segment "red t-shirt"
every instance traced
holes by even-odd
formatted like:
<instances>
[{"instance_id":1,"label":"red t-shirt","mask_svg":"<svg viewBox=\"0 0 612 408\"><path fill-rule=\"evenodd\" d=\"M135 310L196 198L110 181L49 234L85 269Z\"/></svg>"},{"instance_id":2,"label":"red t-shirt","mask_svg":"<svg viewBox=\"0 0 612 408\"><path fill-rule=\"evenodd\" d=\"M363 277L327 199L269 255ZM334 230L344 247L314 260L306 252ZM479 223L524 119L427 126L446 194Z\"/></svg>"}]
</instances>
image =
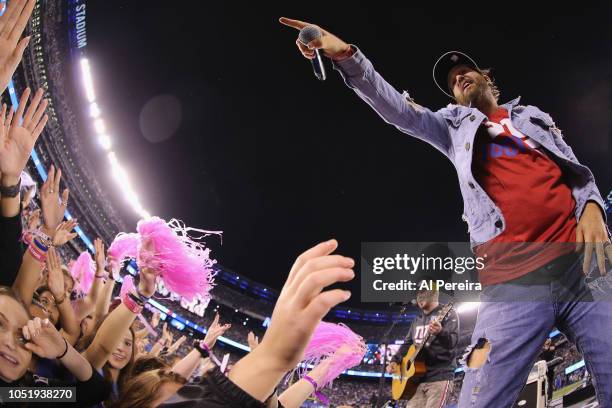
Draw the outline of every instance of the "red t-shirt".
<instances>
[{"instance_id":1,"label":"red t-shirt","mask_svg":"<svg viewBox=\"0 0 612 408\"><path fill-rule=\"evenodd\" d=\"M480 281L484 286L512 280L535 270L556 258L571 251L571 245L553 245L541 243L564 243L575 242L576 227L575 210L575 201L559 167L536 142L514 128L504 108L499 108L480 128L476 136L472 168L475 178L489 196L500 209L505 219L505 231L492 240L476 248L477 257L487 254L484 269L480 271Z\"/></svg>"}]
</instances>

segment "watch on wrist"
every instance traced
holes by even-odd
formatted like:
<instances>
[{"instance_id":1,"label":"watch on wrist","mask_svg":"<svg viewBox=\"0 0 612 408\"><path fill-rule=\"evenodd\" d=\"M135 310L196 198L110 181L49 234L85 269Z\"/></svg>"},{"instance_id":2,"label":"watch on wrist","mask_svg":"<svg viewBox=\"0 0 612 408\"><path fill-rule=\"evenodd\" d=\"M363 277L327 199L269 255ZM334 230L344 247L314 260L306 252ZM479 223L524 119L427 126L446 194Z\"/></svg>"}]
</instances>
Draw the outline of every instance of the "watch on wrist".
<instances>
[{"instance_id":1,"label":"watch on wrist","mask_svg":"<svg viewBox=\"0 0 612 408\"><path fill-rule=\"evenodd\" d=\"M0 185L0 194L2 197L13 198L17 196L19 194L21 185L21 180L20 178L16 185L10 186L6 186Z\"/></svg>"}]
</instances>

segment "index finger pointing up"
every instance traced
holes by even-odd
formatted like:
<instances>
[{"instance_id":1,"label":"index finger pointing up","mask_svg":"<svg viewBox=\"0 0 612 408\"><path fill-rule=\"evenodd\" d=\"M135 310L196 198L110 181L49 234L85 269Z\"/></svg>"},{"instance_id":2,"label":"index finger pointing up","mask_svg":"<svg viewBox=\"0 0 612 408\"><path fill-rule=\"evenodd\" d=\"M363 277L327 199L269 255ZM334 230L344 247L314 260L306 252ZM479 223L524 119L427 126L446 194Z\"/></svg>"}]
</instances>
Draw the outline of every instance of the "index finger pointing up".
<instances>
[{"instance_id":1,"label":"index finger pointing up","mask_svg":"<svg viewBox=\"0 0 612 408\"><path fill-rule=\"evenodd\" d=\"M299 30L307 26L312 25L312 24L298 20L291 19L284 17L279 18L279 22L287 26L289 26Z\"/></svg>"}]
</instances>

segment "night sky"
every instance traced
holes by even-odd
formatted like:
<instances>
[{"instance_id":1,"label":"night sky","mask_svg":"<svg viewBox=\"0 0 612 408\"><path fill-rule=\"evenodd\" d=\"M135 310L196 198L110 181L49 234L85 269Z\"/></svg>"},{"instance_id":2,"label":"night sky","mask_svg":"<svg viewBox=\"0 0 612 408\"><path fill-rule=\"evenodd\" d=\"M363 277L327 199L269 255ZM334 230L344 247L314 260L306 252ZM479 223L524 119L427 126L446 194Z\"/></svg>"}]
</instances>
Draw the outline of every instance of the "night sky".
<instances>
[{"instance_id":1,"label":"night sky","mask_svg":"<svg viewBox=\"0 0 612 408\"><path fill-rule=\"evenodd\" d=\"M408 90L418 103L436 110L451 102L434 86L431 73L434 62L444 51L461 50L472 56L481 67L491 67L502 93L502 103L521 95L523 104L535 105L552 115L579 159L592 168L604 196L612 187L610 148L612 100L611 5L584 7L587 2L541 6L536 2L461 2L452 6L437 2L335 2L310 8L297 5L224 2L110 1L88 1L88 50L99 101L118 155L129 172L145 208L166 219L176 217L195 227L225 231L222 246L215 237L209 241L222 265L279 289L295 256L318 241L334 237L340 241L340 253L358 258L361 241L468 241L457 179L451 163L433 148L388 126L345 85L327 60L328 80L320 84L294 44L298 32L277 23L280 15L316 23L361 48L382 75L399 90ZM180 102L180 119L166 111L141 118L146 104L161 95L170 95ZM179 127L170 139L152 144L142 134L174 125ZM124 202L110 194L120 212L135 226L136 218ZM107 168L99 169L102 184L115 190ZM352 305L359 302L358 278L353 285Z\"/></svg>"}]
</instances>

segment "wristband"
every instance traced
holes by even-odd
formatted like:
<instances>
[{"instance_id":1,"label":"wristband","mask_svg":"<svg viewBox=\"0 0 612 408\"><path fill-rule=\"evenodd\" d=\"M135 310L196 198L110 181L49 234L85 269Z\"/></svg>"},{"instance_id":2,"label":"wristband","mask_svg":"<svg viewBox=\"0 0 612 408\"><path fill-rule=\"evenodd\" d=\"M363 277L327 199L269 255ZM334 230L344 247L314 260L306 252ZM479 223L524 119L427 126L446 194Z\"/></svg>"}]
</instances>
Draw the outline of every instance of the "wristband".
<instances>
[{"instance_id":1,"label":"wristband","mask_svg":"<svg viewBox=\"0 0 612 408\"><path fill-rule=\"evenodd\" d=\"M202 358L208 358L210 355L210 350L206 344L202 341L203 342L197 342L195 343L195 347L201 355Z\"/></svg>"},{"instance_id":2,"label":"wristband","mask_svg":"<svg viewBox=\"0 0 612 408\"><path fill-rule=\"evenodd\" d=\"M149 296L146 296L141 293L138 287L138 286L135 287L136 291L136 294L140 300L144 303L147 303L150 298Z\"/></svg>"},{"instance_id":3,"label":"wristband","mask_svg":"<svg viewBox=\"0 0 612 408\"><path fill-rule=\"evenodd\" d=\"M64 297L60 300L62 301L58 301L56 298L56 306L58 306L63 303L66 299L66 295L64 295Z\"/></svg>"},{"instance_id":4,"label":"wristband","mask_svg":"<svg viewBox=\"0 0 612 408\"><path fill-rule=\"evenodd\" d=\"M318 391L319 388L317 382L311 377L307 375L301 378L305 380L308 382L313 386L314 390L314 394L316 398L320 400L323 404L327 405L329 404L329 400L325 395Z\"/></svg>"},{"instance_id":5,"label":"wristband","mask_svg":"<svg viewBox=\"0 0 612 408\"><path fill-rule=\"evenodd\" d=\"M144 303L141 298L138 297L138 296L131 292L127 292L129 293L127 294L131 299L132 300L141 307L145 306L144 305Z\"/></svg>"},{"instance_id":6,"label":"wristband","mask_svg":"<svg viewBox=\"0 0 612 408\"><path fill-rule=\"evenodd\" d=\"M140 314L142 311L143 307L139 305L127 294L125 294L123 299L123 303L132 313L136 314Z\"/></svg>"},{"instance_id":7,"label":"wristband","mask_svg":"<svg viewBox=\"0 0 612 408\"><path fill-rule=\"evenodd\" d=\"M208 347L204 341L200 341L195 343L195 347L200 353L203 358L210 358L216 365L220 367L222 366L222 362L220 362L212 352L210 348Z\"/></svg>"},{"instance_id":8,"label":"wristband","mask_svg":"<svg viewBox=\"0 0 612 408\"><path fill-rule=\"evenodd\" d=\"M10 186L4 186L0 185L0 195L3 197L9 198L13 198L17 196L19 194L21 185L21 178L20 178L16 185Z\"/></svg>"},{"instance_id":9,"label":"wristband","mask_svg":"<svg viewBox=\"0 0 612 408\"><path fill-rule=\"evenodd\" d=\"M43 242L37 237L36 237L32 240L32 244L38 248L41 251L46 253L48 250L49 246L47 245Z\"/></svg>"},{"instance_id":10,"label":"wristband","mask_svg":"<svg viewBox=\"0 0 612 408\"><path fill-rule=\"evenodd\" d=\"M56 359L60 359L64 357L67 354L68 350L69 349L67 340L64 338L63 338L65 342L65 350L60 356L56 357Z\"/></svg>"},{"instance_id":11,"label":"wristband","mask_svg":"<svg viewBox=\"0 0 612 408\"><path fill-rule=\"evenodd\" d=\"M31 243L28 247L28 251L34 259L42 263L44 263L46 258L46 250L44 251L40 250L35 244Z\"/></svg>"}]
</instances>

